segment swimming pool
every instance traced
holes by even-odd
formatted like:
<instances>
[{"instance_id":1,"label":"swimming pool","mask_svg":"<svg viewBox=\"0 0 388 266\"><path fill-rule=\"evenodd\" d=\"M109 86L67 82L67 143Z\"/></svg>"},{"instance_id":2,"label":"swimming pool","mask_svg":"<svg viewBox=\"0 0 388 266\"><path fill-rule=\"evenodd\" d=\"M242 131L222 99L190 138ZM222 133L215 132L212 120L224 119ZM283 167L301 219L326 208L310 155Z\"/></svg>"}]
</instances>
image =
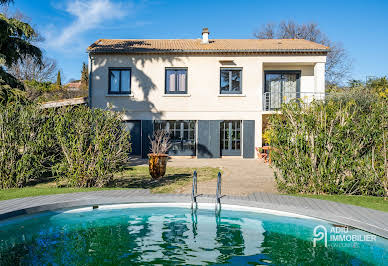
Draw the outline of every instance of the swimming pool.
<instances>
[{"instance_id":1,"label":"swimming pool","mask_svg":"<svg viewBox=\"0 0 388 266\"><path fill-rule=\"evenodd\" d=\"M266 265L279 264L315 264L336 265L341 264L364 265L388 265L388 240L357 229L332 224L326 221L293 214L246 207L224 205L220 215L215 215L213 204L202 204L194 213L187 204L127 204L103 206L51 211L17 217L0 221L0 265L31 264L64 264L68 265L103 264L165 264L220 265L224 264L247 265L262 264Z\"/></svg>"}]
</instances>

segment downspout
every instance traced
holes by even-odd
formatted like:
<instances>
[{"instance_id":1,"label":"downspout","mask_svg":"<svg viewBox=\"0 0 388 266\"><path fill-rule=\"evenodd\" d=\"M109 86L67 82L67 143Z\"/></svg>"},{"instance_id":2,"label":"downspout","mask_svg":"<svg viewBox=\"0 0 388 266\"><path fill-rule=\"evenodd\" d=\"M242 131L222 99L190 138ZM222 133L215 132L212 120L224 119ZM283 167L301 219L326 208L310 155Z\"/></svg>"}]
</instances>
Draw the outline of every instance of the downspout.
<instances>
[{"instance_id":1,"label":"downspout","mask_svg":"<svg viewBox=\"0 0 388 266\"><path fill-rule=\"evenodd\" d=\"M88 57L88 95L88 104L91 109L92 106L92 67L93 59L89 52Z\"/></svg>"}]
</instances>

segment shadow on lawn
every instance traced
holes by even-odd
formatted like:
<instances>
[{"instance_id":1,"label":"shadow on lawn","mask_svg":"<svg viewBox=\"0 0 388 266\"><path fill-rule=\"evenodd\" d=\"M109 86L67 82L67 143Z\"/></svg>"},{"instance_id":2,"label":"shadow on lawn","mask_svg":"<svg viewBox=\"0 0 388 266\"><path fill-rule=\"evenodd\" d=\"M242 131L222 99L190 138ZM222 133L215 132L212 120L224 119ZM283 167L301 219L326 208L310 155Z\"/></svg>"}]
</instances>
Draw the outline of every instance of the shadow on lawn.
<instances>
[{"instance_id":1,"label":"shadow on lawn","mask_svg":"<svg viewBox=\"0 0 388 266\"><path fill-rule=\"evenodd\" d=\"M124 176L115 178L108 187L132 188L151 189L160 187L175 183L186 179L191 178L191 174L167 174L163 177L158 179L153 179L149 176Z\"/></svg>"}]
</instances>

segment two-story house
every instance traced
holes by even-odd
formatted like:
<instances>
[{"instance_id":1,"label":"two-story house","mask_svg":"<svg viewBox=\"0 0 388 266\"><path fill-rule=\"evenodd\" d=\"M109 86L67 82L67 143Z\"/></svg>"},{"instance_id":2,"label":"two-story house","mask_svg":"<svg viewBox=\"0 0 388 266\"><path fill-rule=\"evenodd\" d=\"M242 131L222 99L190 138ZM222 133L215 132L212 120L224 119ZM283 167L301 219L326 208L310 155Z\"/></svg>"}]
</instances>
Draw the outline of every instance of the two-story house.
<instances>
[{"instance_id":1,"label":"two-story house","mask_svg":"<svg viewBox=\"0 0 388 266\"><path fill-rule=\"evenodd\" d=\"M245 158L255 158L255 147L262 145L262 130L263 116L279 108L282 103L294 98L310 99L324 95L325 87L325 64L328 47L309 41L298 39L209 39L209 31L205 28L200 39L161 39L133 40L100 39L88 47L89 59L89 105L94 108L108 108L125 112L124 118L131 133L133 154L146 157L149 152L149 136L157 129L169 129L173 144L169 154L193 156L200 158L218 158L222 156L241 156Z\"/></svg>"}]
</instances>

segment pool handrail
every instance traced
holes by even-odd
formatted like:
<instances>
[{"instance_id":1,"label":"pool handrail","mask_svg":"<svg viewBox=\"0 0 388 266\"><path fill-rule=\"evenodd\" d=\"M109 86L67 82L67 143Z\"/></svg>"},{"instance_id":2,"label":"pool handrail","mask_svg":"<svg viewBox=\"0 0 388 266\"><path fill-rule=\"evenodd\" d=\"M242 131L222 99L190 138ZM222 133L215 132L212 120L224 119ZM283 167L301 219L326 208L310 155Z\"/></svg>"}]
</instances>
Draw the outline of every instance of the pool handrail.
<instances>
[{"instance_id":1,"label":"pool handrail","mask_svg":"<svg viewBox=\"0 0 388 266\"><path fill-rule=\"evenodd\" d=\"M197 197L201 196L203 194L198 194L197 191L197 171L194 171L193 174L193 182L192 187L191 204L191 208L194 209L194 205L196 210L198 208Z\"/></svg>"},{"instance_id":2,"label":"pool handrail","mask_svg":"<svg viewBox=\"0 0 388 266\"><path fill-rule=\"evenodd\" d=\"M220 200L222 196L221 193L221 172L218 172L217 182L216 197L216 203L215 207L216 213L219 213L221 210L221 200Z\"/></svg>"}]
</instances>

